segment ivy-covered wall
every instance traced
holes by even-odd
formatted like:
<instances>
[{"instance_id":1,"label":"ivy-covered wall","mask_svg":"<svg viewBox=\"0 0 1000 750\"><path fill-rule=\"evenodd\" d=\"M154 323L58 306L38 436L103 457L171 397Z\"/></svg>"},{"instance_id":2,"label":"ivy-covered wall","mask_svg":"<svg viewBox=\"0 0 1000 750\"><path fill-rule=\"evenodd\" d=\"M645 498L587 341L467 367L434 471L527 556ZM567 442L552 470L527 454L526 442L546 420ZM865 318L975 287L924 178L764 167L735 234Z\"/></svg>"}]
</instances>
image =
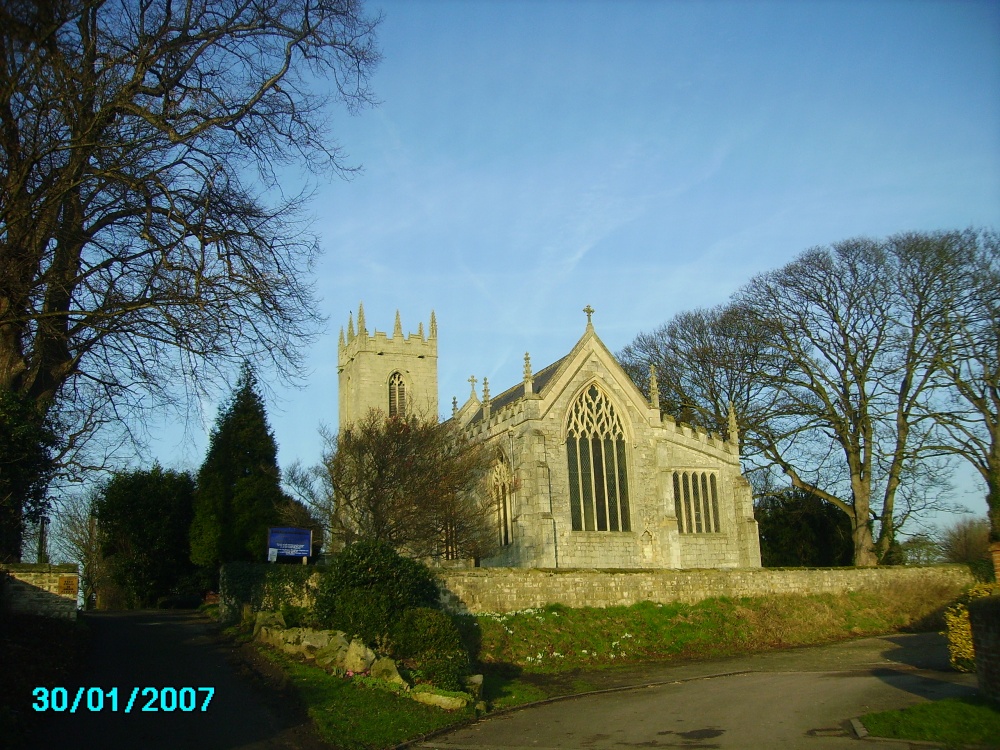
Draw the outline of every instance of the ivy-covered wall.
<instances>
[{"instance_id":1,"label":"ivy-covered wall","mask_svg":"<svg viewBox=\"0 0 1000 750\"><path fill-rule=\"evenodd\" d=\"M314 602L319 573L314 566L239 562L222 565L220 576L220 620L226 624L238 621L245 606L252 611L278 611L283 604L309 608Z\"/></svg>"}]
</instances>

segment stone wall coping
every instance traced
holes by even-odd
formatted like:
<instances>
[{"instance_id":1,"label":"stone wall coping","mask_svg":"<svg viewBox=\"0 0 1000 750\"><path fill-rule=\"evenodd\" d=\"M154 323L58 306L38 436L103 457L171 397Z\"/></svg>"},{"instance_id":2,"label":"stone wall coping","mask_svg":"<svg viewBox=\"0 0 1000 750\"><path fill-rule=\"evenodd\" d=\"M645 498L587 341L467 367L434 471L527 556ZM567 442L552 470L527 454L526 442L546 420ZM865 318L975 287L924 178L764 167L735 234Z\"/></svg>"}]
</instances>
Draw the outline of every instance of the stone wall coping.
<instances>
[{"instance_id":1,"label":"stone wall coping","mask_svg":"<svg viewBox=\"0 0 1000 750\"><path fill-rule=\"evenodd\" d=\"M836 572L845 571L868 572L878 575L891 575L893 571L922 569L945 570L954 569L968 571L967 565L955 563L942 564L869 567L844 566L840 567L784 567L762 568L753 567L707 568L524 568L513 567L441 568L432 569L435 574L445 576L461 576L484 577L500 575L601 575L711 575L730 576L734 574L762 576L766 576L776 573L782 574L804 572Z\"/></svg>"},{"instance_id":2,"label":"stone wall coping","mask_svg":"<svg viewBox=\"0 0 1000 750\"><path fill-rule=\"evenodd\" d=\"M70 573L74 574L78 573L78 565L74 563L54 564L20 563L0 563L0 570L8 571L14 573Z\"/></svg>"}]
</instances>

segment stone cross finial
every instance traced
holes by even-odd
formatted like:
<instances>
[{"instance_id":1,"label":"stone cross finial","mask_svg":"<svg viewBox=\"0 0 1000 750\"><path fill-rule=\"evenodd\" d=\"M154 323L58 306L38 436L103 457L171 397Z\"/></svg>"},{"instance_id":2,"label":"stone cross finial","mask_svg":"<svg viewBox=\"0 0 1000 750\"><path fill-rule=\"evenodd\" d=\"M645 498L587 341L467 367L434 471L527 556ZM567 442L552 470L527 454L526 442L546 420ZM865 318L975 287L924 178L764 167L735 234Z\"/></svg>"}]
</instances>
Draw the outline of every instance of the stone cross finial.
<instances>
[{"instance_id":1,"label":"stone cross finial","mask_svg":"<svg viewBox=\"0 0 1000 750\"><path fill-rule=\"evenodd\" d=\"M479 380L473 375L467 380L471 385L471 397L478 400L478 396L475 389L476 384Z\"/></svg>"},{"instance_id":2,"label":"stone cross finial","mask_svg":"<svg viewBox=\"0 0 1000 750\"><path fill-rule=\"evenodd\" d=\"M457 397L453 397L452 402L452 414L453 418L457 413L458 409Z\"/></svg>"},{"instance_id":3,"label":"stone cross finial","mask_svg":"<svg viewBox=\"0 0 1000 750\"><path fill-rule=\"evenodd\" d=\"M654 364L650 364L649 390L651 406L656 409L659 409L659 403L658 384L656 376L656 369Z\"/></svg>"},{"instance_id":4,"label":"stone cross finial","mask_svg":"<svg viewBox=\"0 0 1000 750\"><path fill-rule=\"evenodd\" d=\"M483 379L483 396L482 403L483 415L485 419L489 419L491 408L490 397L488 380L485 376Z\"/></svg>"},{"instance_id":5,"label":"stone cross finial","mask_svg":"<svg viewBox=\"0 0 1000 750\"><path fill-rule=\"evenodd\" d=\"M589 304L583 309L587 316L587 323L588 327L592 327L592 319L591 321L592 316L595 311Z\"/></svg>"}]
</instances>

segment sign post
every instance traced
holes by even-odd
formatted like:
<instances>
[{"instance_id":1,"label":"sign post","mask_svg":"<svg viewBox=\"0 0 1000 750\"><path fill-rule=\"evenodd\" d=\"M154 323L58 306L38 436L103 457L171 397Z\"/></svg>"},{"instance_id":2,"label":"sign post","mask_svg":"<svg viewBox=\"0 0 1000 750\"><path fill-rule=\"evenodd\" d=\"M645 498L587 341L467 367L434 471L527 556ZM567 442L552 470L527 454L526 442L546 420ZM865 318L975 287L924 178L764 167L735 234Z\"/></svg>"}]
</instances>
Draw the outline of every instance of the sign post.
<instances>
[{"instance_id":1,"label":"sign post","mask_svg":"<svg viewBox=\"0 0 1000 750\"><path fill-rule=\"evenodd\" d=\"M312 530L292 527L269 527L268 531L267 556L268 562L277 562L278 558L285 557L302 557L302 564L307 564L308 558L312 552Z\"/></svg>"}]
</instances>

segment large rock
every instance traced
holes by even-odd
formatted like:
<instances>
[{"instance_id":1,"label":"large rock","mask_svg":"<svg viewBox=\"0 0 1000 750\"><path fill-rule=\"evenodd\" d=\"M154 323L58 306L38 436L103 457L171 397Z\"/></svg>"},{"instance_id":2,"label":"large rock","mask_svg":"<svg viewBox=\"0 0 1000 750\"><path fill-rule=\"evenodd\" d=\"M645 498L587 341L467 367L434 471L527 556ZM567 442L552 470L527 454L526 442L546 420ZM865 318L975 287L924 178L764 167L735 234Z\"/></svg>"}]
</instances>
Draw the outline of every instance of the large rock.
<instances>
[{"instance_id":1,"label":"large rock","mask_svg":"<svg viewBox=\"0 0 1000 750\"><path fill-rule=\"evenodd\" d=\"M433 692L411 692L409 695L415 700L425 704L439 707L448 710L457 710L465 707L468 702L465 698L441 695Z\"/></svg>"},{"instance_id":2,"label":"large rock","mask_svg":"<svg viewBox=\"0 0 1000 750\"><path fill-rule=\"evenodd\" d=\"M288 628L281 632L281 640L285 651L297 651L302 639L305 629L301 628Z\"/></svg>"},{"instance_id":3,"label":"large rock","mask_svg":"<svg viewBox=\"0 0 1000 750\"><path fill-rule=\"evenodd\" d=\"M399 673L395 663L392 659L386 657L379 658L371 665L369 673L371 677L376 678L408 688L409 686Z\"/></svg>"},{"instance_id":4,"label":"large rock","mask_svg":"<svg viewBox=\"0 0 1000 750\"><path fill-rule=\"evenodd\" d=\"M359 639L355 638L350 644L344 662L344 669L349 672L359 673L367 671L375 661L376 657L373 651L369 648Z\"/></svg>"},{"instance_id":5,"label":"large rock","mask_svg":"<svg viewBox=\"0 0 1000 750\"><path fill-rule=\"evenodd\" d=\"M279 627L265 626L259 629L256 638L260 642L277 648L281 648L283 643L282 636L284 629Z\"/></svg>"},{"instance_id":6,"label":"large rock","mask_svg":"<svg viewBox=\"0 0 1000 750\"><path fill-rule=\"evenodd\" d=\"M285 623L284 619L280 612L273 612L261 611L256 613L256 616L253 633L255 639L262 628L266 627L274 629L285 629Z\"/></svg>"},{"instance_id":7,"label":"large rock","mask_svg":"<svg viewBox=\"0 0 1000 750\"><path fill-rule=\"evenodd\" d=\"M332 631L331 639L328 644L314 653L314 658L317 665L328 671L341 670L345 669L344 664L348 651L350 645L344 633L337 631Z\"/></svg>"},{"instance_id":8,"label":"large rock","mask_svg":"<svg viewBox=\"0 0 1000 750\"><path fill-rule=\"evenodd\" d=\"M330 644L334 636L339 631L306 629L303 633L300 642L300 651L308 658L313 658L316 652L324 648Z\"/></svg>"}]
</instances>

